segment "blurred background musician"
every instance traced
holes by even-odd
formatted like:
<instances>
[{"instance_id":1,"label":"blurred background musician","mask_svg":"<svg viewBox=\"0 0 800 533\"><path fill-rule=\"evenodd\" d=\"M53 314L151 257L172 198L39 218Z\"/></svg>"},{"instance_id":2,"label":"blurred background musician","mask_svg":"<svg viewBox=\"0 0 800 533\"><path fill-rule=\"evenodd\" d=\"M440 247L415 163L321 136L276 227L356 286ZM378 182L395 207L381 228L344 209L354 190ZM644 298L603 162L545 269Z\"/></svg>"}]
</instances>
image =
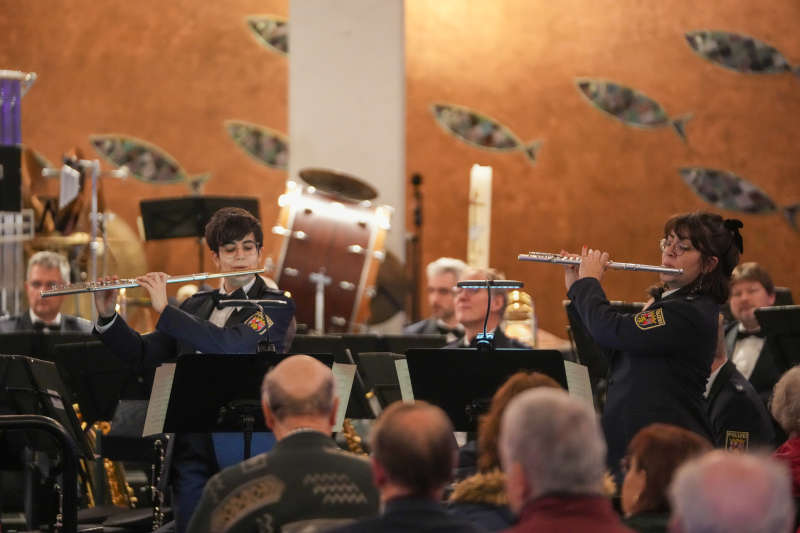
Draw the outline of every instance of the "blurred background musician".
<instances>
[{"instance_id":1,"label":"blurred background musician","mask_svg":"<svg viewBox=\"0 0 800 533\"><path fill-rule=\"evenodd\" d=\"M455 300L454 289L458 280L466 266L464 262L458 259L446 257L442 257L426 265L427 295L431 317L409 325L404 328L404 333L410 335L423 334L446 335L447 342L452 342L462 337L464 332L455 315Z\"/></svg>"},{"instance_id":2,"label":"blurred background musician","mask_svg":"<svg viewBox=\"0 0 800 533\"><path fill-rule=\"evenodd\" d=\"M221 298L248 299L264 299L283 294L269 288L262 277L254 274L224 278L220 290L200 292L189 298L179 308L167 304L166 283L167 275L158 271L136 278L137 282L148 291L154 310L161 314L154 332L143 336L131 329L115 311L116 291L101 291L94 293L99 316L96 329L101 340L120 357L134 364L138 371L153 368L184 353L255 353L265 330L269 331L270 340L279 352L285 351L291 317L265 316L258 310L248 307L216 307ZM218 210L207 223L205 235L215 265L220 272L257 269L261 263L263 237L260 222L246 210L228 207ZM219 470L216 450L210 434L187 434L176 436L173 460L173 489L177 532L185 531L206 481Z\"/></svg>"},{"instance_id":3,"label":"blurred background musician","mask_svg":"<svg viewBox=\"0 0 800 533\"><path fill-rule=\"evenodd\" d=\"M27 331L41 331L91 333L93 326L91 322L82 318L64 314L60 312L65 296L53 296L45 298L41 296L40 292L55 285L62 285L70 281L70 267L65 258L57 253L49 251L41 251L32 255L28 262L25 286L29 307L26 311L19 315L5 318L0 321L0 333L5 333Z\"/></svg>"},{"instance_id":4,"label":"blurred background musician","mask_svg":"<svg viewBox=\"0 0 800 533\"><path fill-rule=\"evenodd\" d=\"M531 348L525 344L505 335L500 325L504 314L507 302L507 291L502 289L492 289L491 294L492 300L490 306L488 300L489 296L486 288L461 288L455 287L455 317L464 328L465 333L462 338L447 345L448 348L477 347L477 335L483 332L488 307L489 315L486 327L487 333L493 333L494 337L493 344L494 348ZM492 268L467 267L462 273L458 281L477 280L505 280L504 274Z\"/></svg>"},{"instance_id":5,"label":"blurred background musician","mask_svg":"<svg viewBox=\"0 0 800 533\"><path fill-rule=\"evenodd\" d=\"M730 298L729 302L731 313L736 320L729 327L726 334L726 349L728 357L744 377L748 379L765 403L785 368L781 368L772 353L754 313L757 308L774 305L776 297L775 286L768 272L756 262L746 262L738 266L732 273Z\"/></svg>"},{"instance_id":6,"label":"blurred background musician","mask_svg":"<svg viewBox=\"0 0 800 533\"><path fill-rule=\"evenodd\" d=\"M668 423L691 430L713 442L713 436L707 414L704 393L717 343L719 306L727 300L730 276L743 248L739 220L724 220L717 214L697 212L673 216L666 223L660 244L662 266L683 269L681 274L660 273L661 285L653 290L653 297L644 310L636 314L620 313L612 309L600 283L609 259L608 253L583 248L580 266L567 266L565 280L568 293L589 333L601 347L619 350L610 361L607 400L602 419L608 445L608 467L616 474L628 443L639 429L654 422Z\"/></svg>"}]
</instances>

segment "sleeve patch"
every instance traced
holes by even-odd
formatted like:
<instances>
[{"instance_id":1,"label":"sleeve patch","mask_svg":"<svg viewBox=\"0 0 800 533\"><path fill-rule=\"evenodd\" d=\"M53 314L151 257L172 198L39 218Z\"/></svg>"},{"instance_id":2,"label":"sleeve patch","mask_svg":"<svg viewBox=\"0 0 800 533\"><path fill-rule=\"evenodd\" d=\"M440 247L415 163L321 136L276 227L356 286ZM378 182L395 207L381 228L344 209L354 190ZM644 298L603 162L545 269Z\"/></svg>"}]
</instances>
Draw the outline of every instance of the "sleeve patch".
<instances>
[{"instance_id":1,"label":"sleeve patch","mask_svg":"<svg viewBox=\"0 0 800 533\"><path fill-rule=\"evenodd\" d=\"M660 308L648 311L644 311L634 315L634 320L638 328L642 330L646 330L666 325L666 323L663 314L663 309Z\"/></svg>"},{"instance_id":2,"label":"sleeve patch","mask_svg":"<svg viewBox=\"0 0 800 533\"><path fill-rule=\"evenodd\" d=\"M246 319L244 323L252 329L258 334L262 334L273 325L273 321L266 315L260 311L258 311Z\"/></svg>"}]
</instances>

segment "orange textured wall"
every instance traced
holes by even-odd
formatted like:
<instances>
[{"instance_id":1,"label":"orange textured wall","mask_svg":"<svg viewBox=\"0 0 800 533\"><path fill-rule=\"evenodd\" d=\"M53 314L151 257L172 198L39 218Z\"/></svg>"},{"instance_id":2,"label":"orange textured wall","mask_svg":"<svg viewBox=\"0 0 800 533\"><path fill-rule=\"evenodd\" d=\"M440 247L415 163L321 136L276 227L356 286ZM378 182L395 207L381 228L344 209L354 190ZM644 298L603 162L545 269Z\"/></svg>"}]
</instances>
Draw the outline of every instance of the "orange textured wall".
<instances>
[{"instance_id":1,"label":"orange textured wall","mask_svg":"<svg viewBox=\"0 0 800 533\"><path fill-rule=\"evenodd\" d=\"M88 142L89 134L125 134L151 142L174 156L190 175L211 172L213 176L204 189L205 194L258 196L263 223L270 228L278 214L277 197L284 189L286 173L257 164L231 141L222 125L225 119L244 120L287 132L288 59L264 48L254 39L244 21L247 15L264 14L288 15L288 0L233 0L222 2L196 2L191 0L122 2L26 0L5 11L0 23L4 37L0 49L0 67L35 72L40 76L23 101L23 141L58 165L63 151L78 145L87 157L99 157ZM151 185L132 178L123 181L108 179L104 184L106 205L135 229L140 200L184 195L189 192L188 185ZM145 243L149 268L175 274L197 272L196 243L190 238ZM205 269L214 270L207 254Z\"/></svg>"},{"instance_id":2,"label":"orange textured wall","mask_svg":"<svg viewBox=\"0 0 800 533\"><path fill-rule=\"evenodd\" d=\"M541 327L563 336L566 320L561 304L565 294L560 267L517 262L518 252L576 250L583 244L608 250L616 261L660 264L657 242L664 222L671 213L711 208L683 183L677 171L683 165L727 169L755 183L780 205L800 202L800 162L795 153L800 141L800 80L794 75L741 75L700 59L684 41L684 32L701 29L719 29L752 35L775 46L794 64L800 64L800 39L795 27L800 17L800 6L795 2L697 4L688 0L656 3L625 0L590 2L583 0L544 1L506 0L500 2L407 0L407 169L424 175L425 217L423 260L427 262L443 255L466 256L468 171L475 162L494 167L491 262L512 278L522 280L535 297ZM658 101L671 116L694 113L688 124L688 144L684 144L671 128L645 130L629 127L590 106L573 84L576 77L610 79L636 89ZM446 134L434 121L428 107L434 100L460 104L482 112L507 126L524 142L542 138L539 162L532 167L521 152L501 154L478 150ZM744 215L729 211L722 214L744 220L745 259L765 263L779 285L791 286L800 297L800 271L796 259L800 236L778 215ZM611 299L644 300L644 289L657 279L650 274L614 272L607 274L606 289Z\"/></svg>"}]
</instances>

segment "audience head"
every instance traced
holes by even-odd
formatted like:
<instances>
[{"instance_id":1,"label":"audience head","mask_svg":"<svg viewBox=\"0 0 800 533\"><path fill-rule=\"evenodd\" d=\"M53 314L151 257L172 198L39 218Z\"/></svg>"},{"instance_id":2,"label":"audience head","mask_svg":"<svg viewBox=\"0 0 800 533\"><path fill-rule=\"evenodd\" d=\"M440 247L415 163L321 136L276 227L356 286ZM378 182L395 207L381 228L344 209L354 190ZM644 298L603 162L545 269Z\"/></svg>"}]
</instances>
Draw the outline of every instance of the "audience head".
<instances>
[{"instance_id":1,"label":"audience head","mask_svg":"<svg viewBox=\"0 0 800 533\"><path fill-rule=\"evenodd\" d=\"M25 286L30 309L38 317L47 322L54 321L60 310L64 296L52 296L45 298L41 296L40 292L51 287L68 283L70 279L70 268L66 259L58 253L47 251L41 251L32 255L28 262Z\"/></svg>"},{"instance_id":2,"label":"audience head","mask_svg":"<svg viewBox=\"0 0 800 533\"><path fill-rule=\"evenodd\" d=\"M491 401L488 413L481 418L478 433L478 468L482 471L487 471L500 467L500 462L498 451L498 441L502 416L511 400L524 391L538 387L561 388L558 382L546 375L536 372L529 372L521 371L512 375L495 393Z\"/></svg>"},{"instance_id":3,"label":"audience head","mask_svg":"<svg viewBox=\"0 0 800 533\"><path fill-rule=\"evenodd\" d=\"M440 499L442 489L452 478L457 456L452 424L443 410L422 400L412 403L395 402L381 413L371 431L370 436L374 481L385 501L398 496L413 496Z\"/></svg>"},{"instance_id":4,"label":"audience head","mask_svg":"<svg viewBox=\"0 0 800 533\"><path fill-rule=\"evenodd\" d=\"M737 454L718 450L689 461L680 467L670 488L670 499L672 506L671 533L788 533L793 530L795 512L788 469L783 465L771 459L751 454Z\"/></svg>"},{"instance_id":5,"label":"audience head","mask_svg":"<svg viewBox=\"0 0 800 533\"><path fill-rule=\"evenodd\" d=\"M717 214L705 212L692 212L673 216L664 225L664 236L667 243L675 241L672 246L662 247L662 261L669 266L681 267L686 271L682 275L660 274L662 281L670 288L691 286L693 292L710 295L719 305L728 300L730 276L743 250L742 239L738 229L742 225L740 221L731 219L726 220ZM684 250L680 242L689 240L691 247Z\"/></svg>"},{"instance_id":6,"label":"audience head","mask_svg":"<svg viewBox=\"0 0 800 533\"><path fill-rule=\"evenodd\" d=\"M774 305L775 299L775 286L768 272L755 262L745 262L735 268L732 273L729 303L732 315L743 324L747 330L755 330L760 328L754 313L756 308Z\"/></svg>"},{"instance_id":7,"label":"audience head","mask_svg":"<svg viewBox=\"0 0 800 533\"><path fill-rule=\"evenodd\" d=\"M626 472L622 486L621 497L622 511L628 516L644 512L661 512L669 510L667 490L677 468L687 460L711 450L713 446L705 438L685 429L667 424L657 423L641 429L628 444L626 456L623 460L623 468Z\"/></svg>"},{"instance_id":8,"label":"audience head","mask_svg":"<svg viewBox=\"0 0 800 533\"><path fill-rule=\"evenodd\" d=\"M469 288L455 288L455 314L457 321L469 330L482 330L484 320L486 315L488 303L488 292L486 288L475 289ZM489 321L486 330L491 331L499 324L505 310L507 298L506 290L500 289L491 289L492 298ZM459 281L476 280L504 280L505 276L502 272L489 268L467 267L460 276Z\"/></svg>"},{"instance_id":9,"label":"audience head","mask_svg":"<svg viewBox=\"0 0 800 533\"><path fill-rule=\"evenodd\" d=\"M541 387L523 392L511 401L502 417L499 448L501 460L506 476L506 487L511 510L518 513L527 502L547 493L576 494L602 494L606 457L606 444L596 415L591 406L569 396L566 391Z\"/></svg>"},{"instance_id":10,"label":"audience head","mask_svg":"<svg viewBox=\"0 0 800 533\"><path fill-rule=\"evenodd\" d=\"M453 291L460 276L466 265L462 260L448 257L441 257L427 265L426 271L427 277L427 294L431 315L448 323L454 319L454 295Z\"/></svg>"},{"instance_id":11,"label":"audience head","mask_svg":"<svg viewBox=\"0 0 800 533\"><path fill-rule=\"evenodd\" d=\"M800 436L800 366L795 366L784 373L775 386L771 403L771 413L773 417L780 425L786 434L791 438Z\"/></svg>"},{"instance_id":12,"label":"audience head","mask_svg":"<svg viewBox=\"0 0 800 533\"><path fill-rule=\"evenodd\" d=\"M283 360L266 374L262 384L262 405L267 425L271 428L279 441L289 432L300 427L313 429L329 434L335 422L338 400L335 396L333 376L329 368L317 360L306 355L294 355Z\"/></svg>"}]
</instances>

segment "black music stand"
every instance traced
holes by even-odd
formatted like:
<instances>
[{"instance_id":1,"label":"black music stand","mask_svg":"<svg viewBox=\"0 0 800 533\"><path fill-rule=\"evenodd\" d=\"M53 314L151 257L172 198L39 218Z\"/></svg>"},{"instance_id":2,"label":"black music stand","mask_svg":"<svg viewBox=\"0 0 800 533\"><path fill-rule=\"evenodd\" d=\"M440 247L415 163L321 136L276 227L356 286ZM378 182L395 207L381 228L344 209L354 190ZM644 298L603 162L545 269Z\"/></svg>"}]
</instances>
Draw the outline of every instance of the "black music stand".
<instances>
[{"instance_id":1,"label":"black music stand","mask_svg":"<svg viewBox=\"0 0 800 533\"><path fill-rule=\"evenodd\" d=\"M218 210L224 207L239 207L248 211L256 218L260 220L258 198L248 197L201 196L185 196L181 197L147 200L141 200L140 206L146 240L157 240L188 237L194 237L198 238L199 269L203 271L203 254L202 239L205 233L205 227L212 215Z\"/></svg>"},{"instance_id":2,"label":"black music stand","mask_svg":"<svg viewBox=\"0 0 800 533\"><path fill-rule=\"evenodd\" d=\"M148 418L158 412L163 416L163 427L155 429L155 433L191 433L240 432L244 434L245 458L250 457L250 445L253 431L268 431L262 414L260 388L265 373L289 356L289 354L267 353L237 355L229 354L186 354L179 357L176 363L165 363L157 370L148 410ZM328 355L316 355L317 359L330 367L333 363L333 357ZM159 381L160 373L173 375L171 385Z\"/></svg>"},{"instance_id":3,"label":"black music stand","mask_svg":"<svg viewBox=\"0 0 800 533\"><path fill-rule=\"evenodd\" d=\"M124 362L99 340L56 345L53 352L53 358L64 380L80 407L83 420L90 425L97 421L113 420L118 403L121 399L136 400L146 400L149 396L149 385L152 381L152 370L146 376L136 375L134 368Z\"/></svg>"},{"instance_id":4,"label":"black music stand","mask_svg":"<svg viewBox=\"0 0 800 533\"><path fill-rule=\"evenodd\" d=\"M358 353L346 352L349 348L345 346L343 337L339 335L296 335L290 349L290 354L303 354L315 356L328 354L333 356L334 362L345 364L358 364ZM357 419L366 419L375 417L368 403L361 370L357 365L356 372L347 405L346 418Z\"/></svg>"},{"instance_id":5,"label":"black music stand","mask_svg":"<svg viewBox=\"0 0 800 533\"><path fill-rule=\"evenodd\" d=\"M410 349L429 349L442 348L447 344L447 340L446 336L437 334L419 334L417 335L385 335L381 336L381 350L397 354L405 354Z\"/></svg>"},{"instance_id":6,"label":"black music stand","mask_svg":"<svg viewBox=\"0 0 800 533\"><path fill-rule=\"evenodd\" d=\"M766 334L766 342L769 346L776 357L776 365L784 371L800 363L800 305L787 305L755 309L755 315L763 330Z\"/></svg>"},{"instance_id":7,"label":"black music stand","mask_svg":"<svg viewBox=\"0 0 800 533\"><path fill-rule=\"evenodd\" d=\"M401 401L402 399L395 361L405 359L405 355L388 352L365 352L360 355L360 364L368 387L377 397L382 408L396 401Z\"/></svg>"},{"instance_id":8,"label":"black music stand","mask_svg":"<svg viewBox=\"0 0 800 533\"><path fill-rule=\"evenodd\" d=\"M520 370L535 371L548 375L567 389L566 374L562 354L557 350L544 350L496 349L492 351L481 351L474 349L440 349L436 350L409 350L406 356L415 399L425 400L440 407L449 415L456 431L476 431L477 417L485 411L494 393L511 375Z\"/></svg>"},{"instance_id":9,"label":"black music stand","mask_svg":"<svg viewBox=\"0 0 800 533\"><path fill-rule=\"evenodd\" d=\"M77 343L96 340L91 334L75 332L42 332L30 330L31 331L20 331L0 334L0 348L3 353L35 357L42 360L55 361L54 354L57 346L68 343Z\"/></svg>"}]
</instances>

